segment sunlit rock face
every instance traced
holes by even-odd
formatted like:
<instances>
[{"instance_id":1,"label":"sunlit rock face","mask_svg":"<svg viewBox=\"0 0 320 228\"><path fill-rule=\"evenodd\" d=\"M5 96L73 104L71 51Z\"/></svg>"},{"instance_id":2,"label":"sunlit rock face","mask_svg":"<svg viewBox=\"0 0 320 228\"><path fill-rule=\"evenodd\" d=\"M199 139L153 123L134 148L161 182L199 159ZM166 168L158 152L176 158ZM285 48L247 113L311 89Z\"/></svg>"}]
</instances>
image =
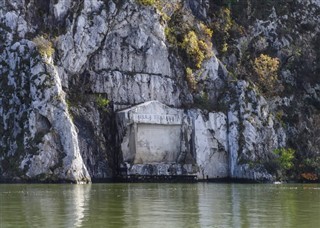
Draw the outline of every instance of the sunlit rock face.
<instances>
[{"instance_id":1,"label":"sunlit rock face","mask_svg":"<svg viewBox=\"0 0 320 228\"><path fill-rule=\"evenodd\" d=\"M292 148L296 150L296 167L302 167L297 173L316 171L319 164L310 161L319 161L319 106L320 102L319 69L319 0L277 4L272 1L232 1L227 4L217 1L191 0L160 1L162 5L144 5L134 0L123 1L107 0L66 0L44 1L15 0L11 1L0 1L0 181L61 181L81 183L97 179L109 179L119 174L119 166L126 165L128 174L155 175L195 175L200 179L225 178L241 178L253 180L272 180L278 174L271 162L277 158L273 151L280 148ZM277 79L283 89L276 95L266 96L258 86L252 70L255 58L261 54L268 54L280 60ZM186 34L200 29L204 24L215 29L213 38L206 41L201 39L201 31L197 36L198 52L192 52L191 48L182 44ZM204 42L212 42L212 56L205 58L199 67L193 67L191 76L186 70L192 66L192 55L198 55L201 60L202 48L211 46ZM226 6L234 20L228 22ZM223 46L220 42L226 42L224 52L218 47ZM187 22L173 25L171 20Z\"/></svg>"},{"instance_id":2,"label":"sunlit rock face","mask_svg":"<svg viewBox=\"0 0 320 228\"><path fill-rule=\"evenodd\" d=\"M265 171L262 161L267 161L270 155L268 152L285 146L286 135L281 125L275 124L276 121L270 112L268 104L265 99L253 91L248 90L249 84L244 81L240 81L234 85L234 93L237 95L231 103L228 113L228 145L230 157L229 163L230 167L230 176L233 178L272 180L272 176Z\"/></svg>"},{"instance_id":3,"label":"sunlit rock face","mask_svg":"<svg viewBox=\"0 0 320 228\"><path fill-rule=\"evenodd\" d=\"M193 136L194 148L198 169L197 175L199 179L225 178L229 176L229 168L228 163L229 159L227 135L227 122L226 115L220 112L218 113L209 113L208 115L204 115L198 110L196 111L190 111L189 113L193 119L194 127L193 125L194 132Z\"/></svg>"},{"instance_id":4,"label":"sunlit rock face","mask_svg":"<svg viewBox=\"0 0 320 228\"><path fill-rule=\"evenodd\" d=\"M1 135L1 165L2 177L6 179L16 178L33 179L37 179L45 181L53 180L69 181L77 183L82 182L90 182L90 177L84 164L79 149L77 135L75 127L68 112L67 106L64 99L65 95L62 89L61 81L54 67L51 59L47 58L42 58L36 54L34 44L26 40L22 40L6 47L2 53L1 58L8 60L6 67L4 66L0 69L1 79L1 86L4 92L1 98L1 106L2 120L1 130L3 131ZM23 173L19 178L15 172Z\"/></svg>"},{"instance_id":5,"label":"sunlit rock face","mask_svg":"<svg viewBox=\"0 0 320 228\"><path fill-rule=\"evenodd\" d=\"M186 96L190 98L189 92L177 84L177 76L172 73L168 49L165 43L164 26L160 22L160 17L151 7L142 7L133 1L79 1L66 0L49 2L37 1L19 1L1 2L1 45L1 88L4 92L1 97L1 154L0 161L1 178L5 180L28 181L56 181L89 182L91 178L112 178L112 169L117 166L112 159L114 150L112 134L112 113L108 116L106 109L97 105L97 97L101 95L110 100L116 109L151 100L156 100L178 107L181 103L181 97ZM54 46L54 53L39 55L40 49L39 44L32 42L38 34L44 34L45 39Z\"/></svg>"}]
</instances>

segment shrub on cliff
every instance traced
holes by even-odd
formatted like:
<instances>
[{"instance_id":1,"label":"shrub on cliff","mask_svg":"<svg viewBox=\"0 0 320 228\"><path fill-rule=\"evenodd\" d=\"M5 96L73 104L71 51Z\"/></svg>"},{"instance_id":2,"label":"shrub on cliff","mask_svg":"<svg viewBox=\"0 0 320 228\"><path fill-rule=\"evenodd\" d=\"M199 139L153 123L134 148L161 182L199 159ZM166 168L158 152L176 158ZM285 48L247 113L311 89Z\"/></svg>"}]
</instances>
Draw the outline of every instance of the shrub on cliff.
<instances>
[{"instance_id":1,"label":"shrub on cliff","mask_svg":"<svg viewBox=\"0 0 320 228\"><path fill-rule=\"evenodd\" d=\"M296 151L290 148L281 148L274 150L274 152L277 156L278 154L277 160L279 164L281 169L285 170L289 170L293 168L293 161L295 152Z\"/></svg>"},{"instance_id":2,"label":"shrub on cliff","mask_svg":"<svg viewBox=\"0 0 320 228\"><path fill-rule=\"evenodd\" d=\"M189 89L192 89L190 90L195 91L197 87L197 82L191 68L187 67L186 70L186 77Z\"/></svg>"},{"instance_id":3,"label":"shrub on cliff","mask_svg":"<svg viewBox=\"0 0 320 228\"><path fill-rule=\"evenodd\" d=\"M216 12L214 12L215 21L213 22L211 26L214 30L215 31L215 35L213 39L216 47L219 52L223 53L227 52L228 48L228 40L230 37L230 31L232 27L235 23L233 21L231 17L231 12L229 8L223 7L221 9Z\"/></svg>"},{"instance_id":4,"label":"shrub on cliff","mask_svg":"<svg viewBox=\"0 0 320 228\"><path fill-rule=\"evenodd\" d=\"M156 1L157 0L137 0L138 3L143 5L150 6L154 5Z\"/></svg>"},{"instance_id":5,"label":"shrub on cliff","mask_svg":"<svg viewBox=\"0 0 320 228\"><path fill-rule=\"evenodd\" d=\"M32 40L35 44L39 52L42 57L46 57L48 58L52 56L54 52L54 49L51 41L47 40L44 36L37 36Z\"/></svg>"},{"instance_id":6,"label":"shrub on cliff","mask_svg":"<svg viewBox=\"0 0 320 228\"><path fill-rule=\"evenodd\" d=\"M107 111L108 107L108 106L110 102L107 98L102 97L100 93L96 98L96 103L99 108L104 111Z\"/></svg>"},{"instance_id":7,"label":"shrub on cliff","mask_svg":"<svg viewBox=\"0 0 320 228\"><path fill-rule=\"evenodd\" d=\"M280 84L278 82L278 78L279 62L278 58L273 58L267 55L261 54L260 56L254 59L253 66L254 71L256 74L256 78L254 78L254 80L258 85L262 92L269 94L269 95L280 90L281 90Z\"/></svg>"},{"instance_id":8,"label":"shrub on cliff","mask_svg":"<svg viewBox=\"0 0 320 228\"><path fill-rule=\"evenodd\" d=\"M197 78L193 72L201 68L203 62L213 56L212 44L211 40L212 38L213 32L208 26L201 22L195 19L193 15L185 12L180 9L176 9L167 24L165 31L166 39L170 48L178 55L182 56L181 60L184 65L186 70L185 72L186 80L188 83L189 89L195 92L197 83Z\"/></svg>"},{"instance_id":9,"label":"shrub on cliff","mask_svg":"<svg viewBox=\"0 0 320 228\"><path fill-rule=\"evenodd\" d=\"M167 40L173 44L177 45L181 52L185 54L186 60L186 64L191 68L195 69L199 69L205 59L208 59L213 56L211 37L213 32L209 28L202 24L200 24L200 28L192 28L187 31L182 37L183 37L182 41L175 37L174 33L168 29L166 34L167 36ZM181 32L180 35L181 37Z\"/></svg>"},{"instance_id":10,"label":"shrub on cliff","mask_svg":"<svg viewBox=\"0 0 320 228\"><path fill-rule=\"evenodd\" d=\"M274 161L276 165L276 167L278 171L278 178L282 179L286 179L288 176L290 172L294 167L295 151L294 149L290 148L278 148L280 149L276 149L273 151L276 156Z\"/></svg>"},{"instance_id":11,"label":"shrub on cliff","mask_svg":"<svg viewBox=\"0 0 320 228\"><path fill-rule=\"evenodd\" d=\"M190 31L189 33L185 35L183 41L181 45L181 47L186 53L189 59L196 67L196 68L200 68L203 61L206 57L208 57L210 51L207 44L202 40L200 40L194 31Z\"/></svg>"}]
</instances>

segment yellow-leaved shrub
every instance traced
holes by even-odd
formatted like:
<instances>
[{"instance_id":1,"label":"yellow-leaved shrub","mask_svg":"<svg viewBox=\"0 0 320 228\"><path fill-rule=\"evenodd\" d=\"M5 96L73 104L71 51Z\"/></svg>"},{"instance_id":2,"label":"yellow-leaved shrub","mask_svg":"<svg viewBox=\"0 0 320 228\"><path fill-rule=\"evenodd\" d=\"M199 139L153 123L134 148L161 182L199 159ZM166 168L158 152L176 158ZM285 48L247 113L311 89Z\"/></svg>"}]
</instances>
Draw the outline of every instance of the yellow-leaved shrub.
<instances>
[{"instance_id":1,"label":"yellow-leaved shrub","mask_svg":"<svg viewBox=\"0 0 320 228\"><path fill-rule=\"evenodd\" d=\"M32 40L35 44L39 52L42 57L48 57L48 58L52 56L54 52L54 49L51 41L47 40L45 37L41 36L37 36Z\"/></svg>"},{"instance_id":2,"label":"yellow-leaved shrub","mask_svg":"<svg viewBox=\"0 0 320 228\"><path fill-rule=\"evenodd\" d=\"M196 68L200 68L204 59L208 59L209 58L213 55L211 43L209 44L207 43L203 40L199 39L197 35L194 31L190 31L185 35L182 44L181 42L181 47L186 53L189 58Z\"/></svg>"},{"instance_id":3,"label":"yellow-leaved shrub","mask_svg":"<svg viewBox=\"0 0 320 228\"><path fill-rule=\"evenodd\" d=\"M189 88L193 91L195 91L197 87L197 82L194 76L193 72L191 68L187 67L186 70L186 77L188 85Z\"/></svg>"},{"instance_id":4,"label":"yellow-leaved shrub","mask_svg":"<svg viewBox=\"0 0 320 228\"><path fill-rule=\"evenodd\" d=\"M272 92L278 89L276 87L278 84L278 77L279 63L279 59L277 58L273 58L267 55L263 54L260 55L260 56L254 59L253 68L256 74L257 78L257 80L255 80L263 91L268 91Z\"/></svg>"}]
</instances>

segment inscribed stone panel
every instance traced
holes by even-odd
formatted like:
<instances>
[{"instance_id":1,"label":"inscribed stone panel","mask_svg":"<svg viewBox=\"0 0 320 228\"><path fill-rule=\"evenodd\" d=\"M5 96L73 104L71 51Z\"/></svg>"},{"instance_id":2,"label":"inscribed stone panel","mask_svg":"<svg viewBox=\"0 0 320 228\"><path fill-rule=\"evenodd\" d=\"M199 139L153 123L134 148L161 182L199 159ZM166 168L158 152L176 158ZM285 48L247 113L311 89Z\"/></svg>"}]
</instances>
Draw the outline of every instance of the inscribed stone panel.
<instances>
[{"instance_id":1,"label":"inscribed stone panel","mask_svg":"<svg viewBox=\"0 0 320 228\"><path fill-rule=\"evenodd\" d=\"M138 124L137 128L136 137L136 153L134 163L137 164L147 163L166 162L176 162L178 156L180 152L180 137L181 131L179 125L167 125L145 124Z\"/></svg>"}]
</instances>

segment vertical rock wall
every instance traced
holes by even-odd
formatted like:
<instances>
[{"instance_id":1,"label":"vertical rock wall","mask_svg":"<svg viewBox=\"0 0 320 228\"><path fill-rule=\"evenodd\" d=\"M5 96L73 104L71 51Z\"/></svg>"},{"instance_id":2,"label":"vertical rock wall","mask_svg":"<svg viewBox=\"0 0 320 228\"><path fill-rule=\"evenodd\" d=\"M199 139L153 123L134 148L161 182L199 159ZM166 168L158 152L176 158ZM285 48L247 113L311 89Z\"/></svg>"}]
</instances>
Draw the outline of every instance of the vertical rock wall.
<instances>
[{"instance_id":1,"label":"vertical rock wall","mask_svg":"<svg viewBox=\"0 0 320 228\"><path fill-rule=\"evenodd\" d=\"M7 179L15 178L32 179L36 179L44 181L57 180L63 180L75 182L90 182L90 177L84 164L79 149L78 140L76 130L71 118L64 98L65 94L62 90L61 81L54 67L51 59L46 57L41 57L35 50L35 45L31 42L24 39L19 42L15 42L12 46L8 45L3 51L1 56L6 62L6 66L2 65L1 72L1 86L4 90L0 101L2 109L1 133L1 164L2 178Z\"/></svg>"},{"instance_id":2,"label":"vertical rock wall","mask_svg":"<svg viewBox=\"0 0 320 228\"><path fill-rule=\"evenodd\" d=\"M319 155L317 127L319 123L319 53L317 49L319 34L319 1L297 1L289 7L288 3L276 4L273 0L266 3L258 1L235 2L213 1L164 1L151 6L141 4L134 0L85 0L81 1L71 0L0 1L0 180L23 181L53 181L88 182L92 179L103 179L115 176L122 161L130 163L130 172L141 174L196 174L200 179L224 177L269 180L273 178L268 162L275 159L274 149L293 147L297 150L297 167L308 167L298 172L316 172L318 165ZM131 148L124 149L124 144L130 140L123 135L129 128L124 124L116 128L116 112L154 100L183 113L180 126L180 150L176 154L165 157L163 167L152 164L152 158L142 154L136 161L128 159L132 154ZM282 92L270 97L266 96L257 88L252 65L255 57L262 53L268 53L280 59L279 81L283 88ZM182 44L186 33L198 31L204 24L217 28L211 41L203 40L203 34L198 34L197 42L201 58L203 47L212 48L206 42L213 42L213 54L206 57L198 68L187 71L190 66L190 48L184 50ZM170 17L185 24L171 26ZM233 20L228 21L228 11L223 11L224 7L229 7ZM265 4L265 9L261 11L258 4ZM121 141L116 141L117 134L122 135ZM223 52L219 47L224 45L228 49ZM174 144L173 140L166 135L168 141ZM189 86L193 80L196 86ZM291 28L292 32L285 30Z\"/></svg>"}]
</instances>

